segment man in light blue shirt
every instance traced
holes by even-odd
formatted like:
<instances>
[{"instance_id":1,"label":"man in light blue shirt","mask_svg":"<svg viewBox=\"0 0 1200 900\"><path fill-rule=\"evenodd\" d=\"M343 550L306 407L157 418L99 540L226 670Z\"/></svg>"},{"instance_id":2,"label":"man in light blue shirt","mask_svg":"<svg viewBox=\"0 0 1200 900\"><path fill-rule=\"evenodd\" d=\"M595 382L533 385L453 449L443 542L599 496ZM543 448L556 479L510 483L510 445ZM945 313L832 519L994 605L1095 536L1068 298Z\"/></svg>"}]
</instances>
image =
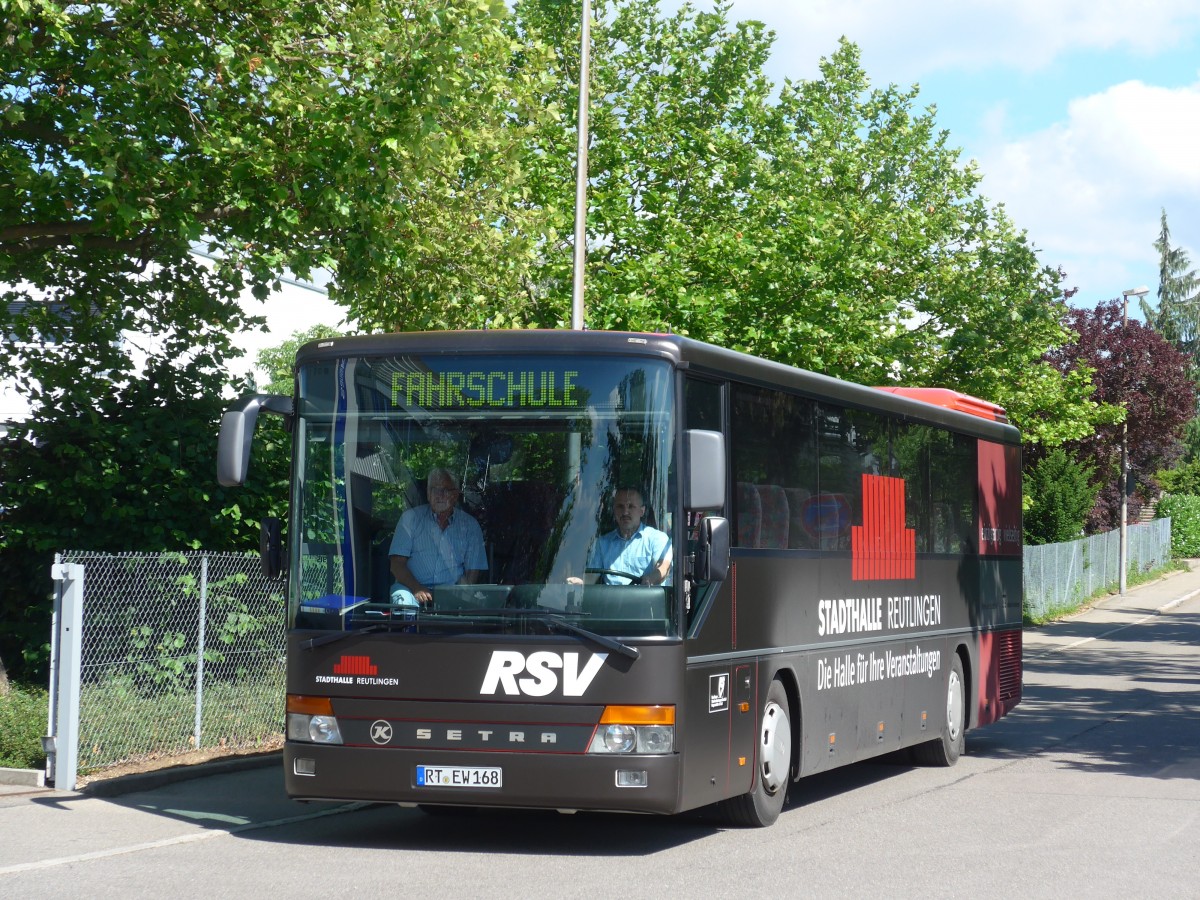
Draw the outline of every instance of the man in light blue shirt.
<instances>
[{"instance_id":1,"label":"man in light blue shirt","mask_svg":"<svg viewBox=\"0 0 1200 900\"><path fill-rule=\"evenodd\" d=\"M670 584L671 544L667 534L642 522L645 512L644 501L640 490L630 487L618 488L614 497L613 507L616 529L599 537L593 546L589 558L588 567L592 569L605 569L628 573L640 577L640 583L649 585ZM601 575L602 583L618 585L631 583L630 579L610 574Z\"/></svg>"},{"instance_id":2,"label":"man in light blue shirt","mask_svg":"<svg viewBox=\"0 0 1200 900\"><path fill-rule=\"evenodd\" d=\"M439 585L477 583L488 569L481 528L475 518L455 507L461 494L451 472L443 467L430 470L427 479L428 503L405 511L398 522L390 547L390 569L396 581L391 590L392 603L405 606L428 605L432 600L432 588Z\"/></svg>"}]
</instances>

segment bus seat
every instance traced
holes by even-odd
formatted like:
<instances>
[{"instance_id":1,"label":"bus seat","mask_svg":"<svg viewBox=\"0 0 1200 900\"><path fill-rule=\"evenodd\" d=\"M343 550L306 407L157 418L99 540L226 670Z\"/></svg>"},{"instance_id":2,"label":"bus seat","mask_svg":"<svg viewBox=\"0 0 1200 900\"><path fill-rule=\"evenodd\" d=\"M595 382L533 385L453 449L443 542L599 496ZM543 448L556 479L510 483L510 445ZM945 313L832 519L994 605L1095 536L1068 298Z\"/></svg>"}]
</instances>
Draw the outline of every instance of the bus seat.
<instances>
[{"instance_id":1,"label":"bus seat","mask_svg":"<svg viewBox=\"0 0 1200 900\"><path fill-rule=\"evenodd\" d=\"M775 484L756 485L761 504L761 529L759 547L775 549L786 549L789 545L790 519L788 498L783 488Z\"/></svg>"},{"instance_id":2,"label":"bus seat","mask_svg":"<svg viewBox=\"0 0 1200 900\"><path fill-rule=\"evenodd\" d=\"M537 570L561 505L561 495L555 486L537 482L516 481L490 484L484 492L483 503L478 515L489 551L492 568L491 582L517 585L539 579Z\"/></svg>"},{"instance_id":3,"label":"bus seat","mask_svg":"<svg viewBox=\"0 0 1200 900\"><path fill-rule=\"evenodd\" d=\"M803 516L804 504L811 496L811 492L804 488L784 488L789 507L789 523L788 546L792 548L809 548L813 547L813 542L808 536L803 526Z\"/></svg>"},{"instance_id":4,"label":"bus seat","mask_svg":"<svg viewBox=\"0 0 1200 900\"><path fill-rule=\"evenodd\" d=\"M737 482L736 517L737 547L758 547L761 534L762 514L761 499L755 485L747 482Z\"/></svg>"}]
</instances>

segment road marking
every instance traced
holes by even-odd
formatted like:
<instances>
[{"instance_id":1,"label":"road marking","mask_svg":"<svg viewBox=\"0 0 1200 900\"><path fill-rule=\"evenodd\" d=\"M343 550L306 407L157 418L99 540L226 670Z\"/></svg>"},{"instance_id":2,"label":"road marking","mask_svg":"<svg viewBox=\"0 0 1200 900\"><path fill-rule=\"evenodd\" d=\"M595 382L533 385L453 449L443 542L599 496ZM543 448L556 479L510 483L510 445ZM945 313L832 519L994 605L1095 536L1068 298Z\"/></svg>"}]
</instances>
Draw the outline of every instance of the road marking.
<instances>
[{"instance_id":1,"label":"road marking","mask_svg":"<svg viewBox=\"0 0 1200 900\"><path fill-rule=\"evenodd\" d=\"M1160 607L1153 612L1135 621L1121 625L1099 635L1082 639L1072 643L1051 649L1050 652L1058 652L1076 648L1092 641L1103 639L1122 630L1144 623L1190 599L1200 593L1200 589L1196 589L1169 602Z\"/></svg>"},{"instance_id":2,"label":"road marking","mask_svg":"<svg viewBox=\"0 0 1200 900\"><path fill-rule=\"evenodd\" d=\"M359 810L374 804L368 803L354 803L312 813L260 822L254 822L223 829L216 829L115 848L70 856L0 867L0 875L4 875L50 868L74 863L102 859L149 850L202 841L222 836L267 828L278 827Z\"/></svg>"}]
</instances>

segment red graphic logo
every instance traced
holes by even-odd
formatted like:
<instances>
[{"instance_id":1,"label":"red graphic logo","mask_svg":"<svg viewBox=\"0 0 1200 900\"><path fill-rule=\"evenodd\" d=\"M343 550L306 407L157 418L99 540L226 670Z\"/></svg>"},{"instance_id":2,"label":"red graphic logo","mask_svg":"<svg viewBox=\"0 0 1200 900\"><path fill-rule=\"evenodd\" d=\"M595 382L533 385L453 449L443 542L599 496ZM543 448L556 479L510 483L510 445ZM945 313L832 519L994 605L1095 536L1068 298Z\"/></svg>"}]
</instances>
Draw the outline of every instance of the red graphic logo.
<instances>
[{"instance_id":1,"label":"red graphic logo","mask_svg":"<svg viewBox=\"0 0 1200 900\"><path fill-rule=\"evenodd\" d=\"M863 510L863 525L852 526L852 580L915 579L915 530L905 527L906 511L903 479L890 477L864 474L862 478Z\"/></svg>"},{"instance_id":2,"label":"red graphic logo","mask_svg":"<svg viewBox=\"0 0 1200 900\"><path fill-rule=\"evenodd\" d=\"M378 667L371 663L370 656L349 656L343 655L339 663L333 667L333 674L344 675L378 675Z\"/></svg>"}]
</instances>

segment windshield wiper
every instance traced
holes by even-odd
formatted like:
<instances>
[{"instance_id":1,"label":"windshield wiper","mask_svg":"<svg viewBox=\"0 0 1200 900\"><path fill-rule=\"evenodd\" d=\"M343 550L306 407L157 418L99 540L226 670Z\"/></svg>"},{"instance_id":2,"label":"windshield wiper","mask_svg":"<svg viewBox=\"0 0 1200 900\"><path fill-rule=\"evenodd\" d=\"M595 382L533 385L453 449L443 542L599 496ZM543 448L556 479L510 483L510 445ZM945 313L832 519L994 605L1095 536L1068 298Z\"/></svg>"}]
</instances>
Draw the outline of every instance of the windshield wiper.
<instances>
[{"instance_id":1,"label":"windshield wiper","mask_svg":"<svg viewBox=\"0 0 1200 900\"><path fill-rule=\"evenodd\" d=\"M329 633L308 640L301 644L301 649L310 650L336 642L351 636L360 635L392 630L391 623L380 622L360 628Z\"/></svg>"},{"instance_id":2,"label":"windshield wiper","mask_svg":"<svg viewBox=\"0 0 1200 900\"><path fill-rule=\"evenodd\" d=\"M548 626L555 627L563 631L586 639L626 657L632 660L637 660L640 656L640 650L615 639L592 631L570 622L560 614L531 609L529 617Z\"/></svg>"},{"instance_id":3,"label":"windshield wiper","mask_svg":"<svg viewBox=\"0 0 1200 900\"><path fill-rule=\"evenodd\" d=\"M431 617L441 615L452 617L497 616L504 618L512 617L535 621L557 630L583 638L632 660L640 659L640 650L608 636L602 635L572 623L559 613L540 609L481 608L437 611ZM393 621L374 623L361 628L324 634L301 643L301 649L311 650L337 642L351 636L376 633L415 624L414 620L397 619Z\"/></svg>"}]
</instances>

